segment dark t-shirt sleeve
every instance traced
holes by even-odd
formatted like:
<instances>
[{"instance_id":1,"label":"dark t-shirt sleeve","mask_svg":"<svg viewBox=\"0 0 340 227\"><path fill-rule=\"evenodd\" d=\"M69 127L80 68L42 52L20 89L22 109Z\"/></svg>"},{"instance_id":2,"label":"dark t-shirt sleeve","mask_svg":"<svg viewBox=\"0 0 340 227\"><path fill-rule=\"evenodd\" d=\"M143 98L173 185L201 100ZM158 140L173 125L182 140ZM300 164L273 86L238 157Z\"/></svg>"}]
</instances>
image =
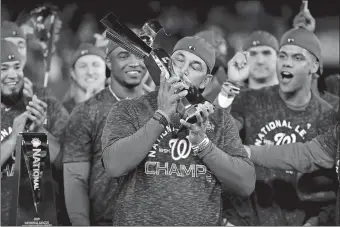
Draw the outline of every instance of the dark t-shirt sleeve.
<instances>
[{"instance_id":1,"label":"dark t-shirt sleeve","mask_svg":"<svg viewBox=\"0 0 340 227\"><path fill-rule=\"evenodd\" d=\"M53 94L50 90L39 86L33 85L33 89L34 93L39 99L47 104L47 126L44 128L59 141L60 141L61 134L62 135L70 117L68 112L61 103Z\"/></svg>"},{"instance_id":2,"label":"dark t-shirt sleeve","mask_svg":"<svg viewBox=\"0 0 340 227\"><path fill-rule=\"evenodd\" d=\"M311 141L304 143L295 143L287 144L279 146L250 146L251 150L251 160L255 163L264 166L268 168L276 168L286 170L296 170L303 173L313 172L321 167L326 168L332 168L335 162L336 150L337 144L335 132L335 126L326 133L318 136Z\"/></svg>"},{"instance_id":3,"label":"dark t-shirt sleeve","mask_svg":"<svg viewBox=\"0 0 340 227\"><path fill-rule=\"evenodd\" d=\"M339 135L340 128L340 124L339 123L335 123L328 131L322 135L317 136L315 140L317 141L323 151L328 154L328 155L334 159L334 163L336 162L337 142L337 135Z\"/></svg>"},{"instance_id":4,"label":"dark t-shirt sleeve","mask_svg":"<svg viewBox=\"0 0 340 227\"><path fill-rule=\"evenodd\" d=\"M240 94L235 97L232 103L230 112L232 116L233 116L235 120L239 121L242 124L240 125L244 125L244 118L246 109L245 109L247 105L245 101L247 91L242 91Z\"/></svg>"},{"instance_id":5,"label":"dark t-shirt sleeve","mask_svg":"<svg viewBox=\"0 0 340 227\"><path fill-rule=\"evenodd\" d=\"M63 163L76 162L89 162L91 159L91 149L92 145L91 134L91 126L92 122L89 116L89 111L84 102L74 109L71 115L70 120L65 130L64 141L62 146L63 158Z\"/></svg>"},{"instance_id":6,"label":"dark t-shirt sleeve","mask_svg":"<svg viewBox=\"0 0 340 227\"><path fill-rule=\"evenodd\" d=\"M48 132L52 134L55 138L59 140L63 133L65 128L68 123L70 117L68 112L59 101L54 98L49 98L47 116L50 116L47 123L47 128Z\"/></svg>"},{"instance_id":7,"label":"dark t-shirt sleeve","mask_svg":"<svg viewBox=\"0 0 340 227\"><path fill-rule=\"evenodd\" d=\"M324 134L331 128L335 125L336 125L336 114L335 110L331 109L329 110L324 112L320 114L316 120L316 124L317 134L320 135Z\"/></svg>"},{"instance_id":8,"label":"dark t-shirt sleeve","mask_svg":"<svg viewBox=\"0 0 340 227\"><path fill-rule=\"evenodd\" d=\"M223 151L224 150L225 151L230 155L236 157L240 157L242 158L252 166L253 166L253 164L248 157L248 155L243 145L240 136L239 138L239 133L232 115L226 111L224 112L225 124L225 134L226 138Z\"/></svg>"},{"instance_id":9,"label":"dark t-shirt sleeve","mask_svg":"<svg viewBox=\"0 0 340 227\"><path fill-rule=\"evenodd\" d=\"M102 150L111 145L118 140L130 136L138 130L133 123L138 121L132 117L132 113L135 111L131 108L129 108L129 100L122 100L114 105L107 116L106 123L104 127L101 139L102 145Z\"/></svg>"}]
</instances>

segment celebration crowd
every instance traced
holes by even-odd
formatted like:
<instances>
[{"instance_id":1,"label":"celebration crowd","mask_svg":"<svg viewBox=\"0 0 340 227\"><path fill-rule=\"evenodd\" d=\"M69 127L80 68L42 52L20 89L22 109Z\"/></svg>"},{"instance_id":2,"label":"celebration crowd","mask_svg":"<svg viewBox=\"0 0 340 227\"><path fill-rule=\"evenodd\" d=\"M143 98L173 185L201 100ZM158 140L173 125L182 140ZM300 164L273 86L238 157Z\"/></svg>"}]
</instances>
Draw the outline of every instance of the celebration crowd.
<instances>
[{"instance_id":1,"label":"celebration crowd","mask_svg":"<svg viewBox=\"0 0 340 227\"><path fill-rule=\"evenodd\" d=\"M228 53L228 43L221 31L215 27L207 28L179 39L170 52L174 72L168 80L162 72L159 86L154 83L142 58L137 56L105 37L105 33L96 35L96 42L82 42L72 54L68 68L70 86L63 100L46 86L41 86L33 75L38 71L44 72L49 69L44 52L54 55L63 23L58 16L52 27L52 47L36 33L36 22L29 15L20 15L20 20L1 22L1 225L9 225L12 202L15 171L17 134L25 131L46 133L48 139L50 158L52 165L58 225L108 225L186 225L263 226L340 225L339 180L340 133L339 118L339 74L324 75L323 49L315 32L317 24L309 9L302 7L288 30L280 37L263 30L250 31L248 36L240 41L243 49L232 54ZM186 122L183 114L185 107L181 101L188 93L187 86L195 86L203 94L217 92L214 101L201 103L196 106L196 123ZM19 218L26 219L26 209L19 209ZM183 125L186 135L181 137L177 131ZM140 28L131 28L135 34L140 35ZM52 26L46 22L47 31Z\"/></svg>"}]
</instances>

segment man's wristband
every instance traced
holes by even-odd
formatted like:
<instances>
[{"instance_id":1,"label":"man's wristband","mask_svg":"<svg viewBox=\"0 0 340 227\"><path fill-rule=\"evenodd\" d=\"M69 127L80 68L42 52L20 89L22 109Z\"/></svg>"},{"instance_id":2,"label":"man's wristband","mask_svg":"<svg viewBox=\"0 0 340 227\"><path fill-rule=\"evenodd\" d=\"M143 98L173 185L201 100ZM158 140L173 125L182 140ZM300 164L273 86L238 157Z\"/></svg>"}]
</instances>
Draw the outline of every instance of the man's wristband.
<instances>
[{"instance_id":1,"label":"man's wristband","mask_svg":"<svg viewBox=\"0 0 340 227\"><path fill-rule=\"evenodd\" d=\"M194 154L198 155L200 153L204 150L210 145L211 141L210 142L209 138L206 137L206 138L199 143L200 144L195 145L192 147Z\"/></svg>"},{"instance_id":2,"label":"man's wristband","mask_svg":"<svg viewBox=\"0 0 340 227\"><path fill-rule=\"evenodd\" d=\"M169 123L169 122L165 116L163 115L165 114L163 114L158 111L156 111L152 118L159 122L162 126L163 124L164 129Z\"/></svg>"},{"instance_id":3,"label":"man's wristband","mask_svg":"<svg viewBox=\"0 0 340 227\"><path fill-rule=\"evenodd\" d=\"M163 115L166 119L168 123L170 123L170 119L168 115L163 111L158 109L158 110L155 111Z\"/></svg>"}]
</instances>

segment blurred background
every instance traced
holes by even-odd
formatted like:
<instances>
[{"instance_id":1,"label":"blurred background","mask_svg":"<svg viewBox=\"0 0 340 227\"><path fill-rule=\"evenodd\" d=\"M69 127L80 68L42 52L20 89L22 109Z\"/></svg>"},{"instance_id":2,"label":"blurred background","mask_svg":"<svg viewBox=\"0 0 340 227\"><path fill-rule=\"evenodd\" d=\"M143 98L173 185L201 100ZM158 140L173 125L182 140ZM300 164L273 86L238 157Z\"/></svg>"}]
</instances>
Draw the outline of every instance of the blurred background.
<instances>
[{"instance_id":1,"label":"blurred background","mask_svg":"<svg viewBox=\"0 0 340 227\"><path fill-rule=\"evenodd\" d=\"M105 30L98 21L109 12L113 12L129 25L140 28L148 19L158 19L166 30L172 36L159 38L163 48L170 52L177 40L184 36L191 35L203 29L213 27L223 32L229 44L228 55L230 57L241 48L241 39L253 31L261 29L273 33L278 39L288 29L292 27L292 21L294 17L300 10L301 0L270 0L252 1L230 0L162 0L158 1L154 0L98 0L94 1L76 0L65 1L57 0L44 1L30 0L1 0L1 20L16 21L23 11L32 9L40 4L49 3L59 6L61 19L63 24L56 52L52 59L49 88L62 100L69 85L69 63L71 55L82 42L88 42L95 43L94 33L101 33ZM312 15L316 20L316 33L322 43L324 63L324 75L339 73L339 30L340 26L339 19L339 0L309 0L309 8ZM33 82L42 84L43 78L33 78Z\"/></svg>"}]
</instances>

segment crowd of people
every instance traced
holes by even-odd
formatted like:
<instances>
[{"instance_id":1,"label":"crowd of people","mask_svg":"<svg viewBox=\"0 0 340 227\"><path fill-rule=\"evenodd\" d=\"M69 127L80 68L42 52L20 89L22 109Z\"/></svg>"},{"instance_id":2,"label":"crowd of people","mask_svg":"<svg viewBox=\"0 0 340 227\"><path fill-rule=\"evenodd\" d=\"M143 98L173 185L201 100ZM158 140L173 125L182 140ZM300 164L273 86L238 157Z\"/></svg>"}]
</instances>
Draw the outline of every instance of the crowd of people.
<instances>
[{"instance_id":1,"label":"crowd of people","mask_svg":"<svg viewBox=\"0 0 340 227\"><path fill-rule=\"evenodd\" d=\"M340 179L339 166L340 150L339 75L323 76L322 48L319 39L314 33L317 23L307 8L303 8L295 17L291 28L278 38L269 32L262 30L253 31L242 41L242 51L227 59L228 43L219 30L213 27L180 39L170 53L174 75L167 79L164 72L160 75L160 86L155 85L142 59L101 34L97 34L96 43L82 42L70 59L69 72L71 84L66 99L60 100L46 87L39 86L31 79L33 71L46 70L43 53L46 46L39 40L29 19L23 17L20 23L11 21L1 21L1 225L8 225L12 205L17 135L21 132L41 132L47 135L53 175L58 225L110 226L115 225L196 225L251 226L274 225L340 225L339 183ZM189 123L184 117L185 107L181 100L188 95L188 86L195 86L203 94L216 94L213 102L203 102L197 105L194 114L197 121ZM63 24L58 17L54 27L53 46L60 40L58 34ZM19 210L19 219L28 218L24 210ZM180 127L184 127L186 135L177 133ZM132 28L138 36L141 29ZM327 87L329 83L339 85Z\"/></svg>"}]
</instances>

